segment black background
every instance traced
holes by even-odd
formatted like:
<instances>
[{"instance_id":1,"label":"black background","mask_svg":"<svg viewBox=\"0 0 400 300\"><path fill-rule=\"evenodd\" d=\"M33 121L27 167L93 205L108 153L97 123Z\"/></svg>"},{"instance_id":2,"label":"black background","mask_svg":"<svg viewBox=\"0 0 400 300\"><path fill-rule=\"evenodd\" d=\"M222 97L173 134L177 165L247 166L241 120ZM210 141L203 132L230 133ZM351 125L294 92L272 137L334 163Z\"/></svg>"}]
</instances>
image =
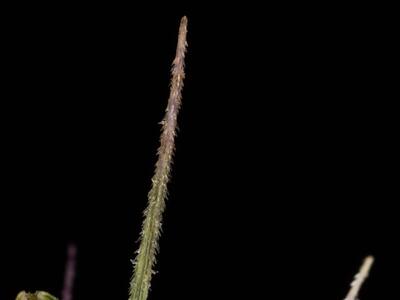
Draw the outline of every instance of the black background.
<instances>
[{"instance_id":1,"label":"black background","mask_svg":"<svg viewBox=\"0 0 400 300\"><path fill-rule=\"evenodd\" d=\"M370 253L376 256L376 264L360 298L366 300L394 296L398 252L397 165L397 119L392 91L394 85L391 30L393 23L390 7L378 8L365 4L354 6L335 4L323 6L283 4L279 6L228 5L222 8L210 5L162 7L155 3L151 7L127 6L22 5L2 10L1 111L0 300L13 299L19 290L47 290L59 296L62 285L67 243L74 242L79 247L75 299L126 299L133 258L154 165L160 126L169 91L169 69L174 56L179 19L183 14L189 17L187 72L174 167L157 270L150 299L223 299L234 296L243 299L342 299L363 258Z\"/></svg>"}]
</instances>

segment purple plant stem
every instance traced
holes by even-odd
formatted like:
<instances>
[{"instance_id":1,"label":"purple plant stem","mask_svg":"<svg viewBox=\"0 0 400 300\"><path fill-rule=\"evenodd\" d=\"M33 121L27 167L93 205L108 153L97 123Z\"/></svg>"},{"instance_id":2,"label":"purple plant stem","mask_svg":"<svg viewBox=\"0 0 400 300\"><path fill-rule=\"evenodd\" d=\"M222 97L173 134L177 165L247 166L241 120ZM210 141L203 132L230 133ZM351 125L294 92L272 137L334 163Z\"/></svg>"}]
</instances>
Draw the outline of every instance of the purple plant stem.
<instances>
[{"instance_id":1,"label":"purple plant stem","mask_svg":"<svg viewBox=\"0 0 400 300\"><path fill-rule=\"evenodd\" d=\"M73 291L74 281L76 273L76 261L77 249L75 245L74 244L70 244L68 245L67 256L67 260L64 278L64 284L62 292L62 300L72 300L73 298Z\"/></svg>"}]
</instances>

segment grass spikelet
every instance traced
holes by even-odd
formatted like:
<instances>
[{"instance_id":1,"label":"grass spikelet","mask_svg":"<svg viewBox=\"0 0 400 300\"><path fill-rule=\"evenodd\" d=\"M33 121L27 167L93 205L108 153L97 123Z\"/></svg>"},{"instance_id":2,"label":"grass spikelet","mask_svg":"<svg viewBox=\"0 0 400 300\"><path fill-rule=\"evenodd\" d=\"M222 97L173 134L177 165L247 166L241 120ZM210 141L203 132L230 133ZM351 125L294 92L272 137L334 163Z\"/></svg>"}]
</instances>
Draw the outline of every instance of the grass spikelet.
<instances>
[{"instance_id":1,"label":"grass spikelet","mask_svg":"<svg viewBox=\"0 0 400 300\"><path fill-rule=\"evenodd\" d=\"M158 151L158 159L152 181L152 186L148 196L148 205L144 213L145 217L142 228L140 240L140 244L134 264L134 270L130 288L130 295L129 300L146 300L148 296L149 291L158 249L158 241L160 236L161 228L162 215L165 208L165 201L167 197L167 186L169 179L174 148L174 142L177 126L177 117L181 104L183 81L185 76L184 71L184 59L186 50L187 18L183 17L180 23L176 54L171 70L172 76L168 103L164 117L161 123L162 125L160 144Z\"/></svg>"}]
</instances>

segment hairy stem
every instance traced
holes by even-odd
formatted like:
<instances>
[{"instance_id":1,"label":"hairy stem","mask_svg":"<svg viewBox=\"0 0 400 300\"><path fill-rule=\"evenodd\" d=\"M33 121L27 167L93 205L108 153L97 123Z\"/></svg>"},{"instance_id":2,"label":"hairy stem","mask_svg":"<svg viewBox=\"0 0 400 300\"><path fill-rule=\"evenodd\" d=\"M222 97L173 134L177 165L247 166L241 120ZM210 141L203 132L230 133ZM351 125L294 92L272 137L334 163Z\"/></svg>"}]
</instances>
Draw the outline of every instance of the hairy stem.
<instances>
[{"instance_id":1,"label":"hairy stem","mask_svg":"<svg viewBox=\"0 0 400 300\"><path fill-rule=\"evenodd\" d=\"M130 295L129 300L146 300L149 292L156 256L161 227L162 215L165 208L165 202L167 195L167 184L168 184L174 148L174 141L176 133L177 123L177 117L181 104L181 96L185 74L184 73L184 59L186 50L187 18L183 17L180 23L176 54L172 67L172 75L169 100L164 118L161 123L162 125L162 130L158 152L158 159L152 181L152 186L148 196L148 205L144 213L145 217L142 228L139 249L134 264L134 270L130 288Z\"/></svg>"}]
</instances>

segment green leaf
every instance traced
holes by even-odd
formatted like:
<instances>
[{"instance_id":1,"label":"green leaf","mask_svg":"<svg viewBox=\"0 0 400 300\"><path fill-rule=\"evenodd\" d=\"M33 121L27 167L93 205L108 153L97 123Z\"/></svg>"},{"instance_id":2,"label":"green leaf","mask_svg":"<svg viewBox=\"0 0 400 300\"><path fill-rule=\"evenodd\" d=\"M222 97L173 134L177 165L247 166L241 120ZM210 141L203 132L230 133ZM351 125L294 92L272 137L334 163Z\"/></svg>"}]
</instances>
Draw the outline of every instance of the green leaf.
<instances>
[{"instance_id":1,"label":"green leaf","mask_svg":"<svg viewBox=\"0 0 400 300\"><path fill-rule=\"evenodd\" d=\"M34 294L29 293L22 291L24 292L21 292L17 295L16 300L58 300L57 298L46 292L40 291L34 293Z\"/></svg>"}]
</instances>

